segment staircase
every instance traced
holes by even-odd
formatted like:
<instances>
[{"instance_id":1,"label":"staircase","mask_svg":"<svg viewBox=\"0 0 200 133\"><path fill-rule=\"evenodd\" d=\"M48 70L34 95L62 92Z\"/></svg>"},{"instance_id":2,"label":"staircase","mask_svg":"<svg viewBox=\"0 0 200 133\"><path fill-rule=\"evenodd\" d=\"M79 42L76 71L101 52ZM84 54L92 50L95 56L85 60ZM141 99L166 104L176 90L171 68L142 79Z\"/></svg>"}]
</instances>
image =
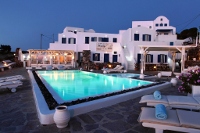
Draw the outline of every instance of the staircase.
<instances>
[{"instance_id":1,"label":"staircase","mask_svg":"<svg viewBox=\"0 0 200 133\"><path fill-rule=\"evenodd\" d=\"M125 58L127 61L127 70L134 70L134 66L135 68L134 64L135 65L133 61L133 59L134 58L130 57L130 53L127 47L123 49L124 54Z\"/></svg>"}]
</instances>

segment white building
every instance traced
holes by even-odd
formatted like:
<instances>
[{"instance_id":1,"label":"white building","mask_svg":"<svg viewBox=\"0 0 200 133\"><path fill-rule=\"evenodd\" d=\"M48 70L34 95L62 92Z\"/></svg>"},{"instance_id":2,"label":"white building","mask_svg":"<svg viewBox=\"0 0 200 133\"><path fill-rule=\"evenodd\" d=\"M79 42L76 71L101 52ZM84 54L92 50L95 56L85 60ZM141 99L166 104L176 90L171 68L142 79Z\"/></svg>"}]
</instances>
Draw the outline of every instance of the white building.
<instances>
[{"instance_id":1,"label":"white building","mask_svg":"<svg viewBox=\"0 0 200 133\"><path fill-rule=\"evenodd\" d=\"M91 50L91 61L98 62L120 62L124 65L125 69L132 70L135 68L135 63L140 63L141 59L141 55L145 54L146 63L153 64L166 63L166 64L171 62L171 58L170 49L173 48L180 51L179 47L182 48L183 40L177 40L176 28L170 25L169 20L164 16L158 16L155 20L151 21L132 21L132 27L126 30L120 30L118 34L100 33L96 33L93 29L85 30L82 28L70 27L66 27L63 32L58 34L58 41L54 42L55 43L50 43L48 50L67 50L74 51L74 60L81 60L82 52L84 50ZM150 47L165 47L169 49L168 51L153 51L148 48ZM141 54L141 50L143 51Z\"/></svg>"}]
</instances>

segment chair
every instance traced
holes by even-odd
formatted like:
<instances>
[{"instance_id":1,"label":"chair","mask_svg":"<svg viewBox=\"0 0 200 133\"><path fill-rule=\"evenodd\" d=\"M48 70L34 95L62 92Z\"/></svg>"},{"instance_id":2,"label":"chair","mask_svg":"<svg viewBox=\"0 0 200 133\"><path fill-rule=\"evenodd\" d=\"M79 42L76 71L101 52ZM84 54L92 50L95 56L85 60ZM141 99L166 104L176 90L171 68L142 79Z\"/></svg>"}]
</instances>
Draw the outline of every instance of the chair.
<instances>
[{"instance_id":1,"label":"chair","mask_svg":"<svg viewBox=\"0 0 200 133\"><path fill-rule=\"evenodd\" d=\"M66 68L66 66L62 65L58 65L57 68L59 70L65 70Z\"/></svg>"},{"instance_id":2,"label":"chair","mask_svg":"<svg viewBox=\"0 0 200 133\"><path fill-rule=\"evenodd\" d=\"M107 69L106 71L107 73L114 72L121 72L121 73L125 70L121 70L125 67L122 66L120 66L114 69Z\"/></svg>"},{"instance_id":3,"label":"chair","mask_svg":"<svg viewBox=\"0 0 200 133\"><path fill-rule=\"evenodd\" d=\"M22 82L18 80L14 80L16 81L11 81L1 82L0 85L0 89L3 89L7 88L8 89L12 92L16 92L16 88L21 85L22 85Z\"/></svg>"},{"instance_id":4,"label":"chair","mask_svg":"<svg viewBox=\"0 0 200 133\"><path fill-rule=\"evenodd\" d=\"M155 116L155 108L142 107L142 110L139 116L138 121L141 122L144 127L155 128L155 133L163 133L163 130L168 130L184 132L195 133L199 133L200 131L200 113L198 112L189 111L183 110L174 110L166 109L167 111L167 119L163 120L157 119Z\"/></svg>"},{"instance_id":5,"label":"chair","mask_svg":"<svg viewBox=\"0 0 200 133\"><path fill-rule=\"evenodd\" d=\"M154 106L158 104L162 104L166 106L166 107L173 108L177 108L188 109L192 110L192 109L196 110L200 110L200 97L181 96L166 95L162 95L162 98L160 100L156 100L153 95L145 95L141 97L141 99L139 103L147 103L147 106Z\"/></svg>"},{"instance_id":6,"label":"chair","mask_svg":"<svg viewBox=\"0 0 200 133\"><path fill-rule=\"evenodd\" d=\"M13 76L9 76L0 78L0 83L10 81L21 80L26 79L21 75L17 75Z\"/></svg>"},{"instance_id":7,"label":"chair","mask_svg":"<svg viewBox=\"0 0 200 133\"><path fill-rule=\"evenodd\" d=\"M53 66L51 65L47 65L46 68L46 70L52 70L53 68Z\"/></svg>"},{"instance_id":8,"label":"chair","mask_svg":"<svg viewBox=\"0 0 200 133\"><path fill-rule=\"evenodd\" d=\"M107 70L112 70L108 68L104 68L100 70L104 71ZM116 65L116 67L114 68L111 69L117 69L122 65Z\"/></svg>"},{"instance_id":9,"label":"chair","mask_svg":"<svg viewBox=\"0 0 200 133\"><path fill-rule=\"evenodd\" d=\"M16 62L13 62L9 60L5 60L1 62L5 65L4 66L9 68L10 69L16 65Z\"/></svg>"}]
</instances>

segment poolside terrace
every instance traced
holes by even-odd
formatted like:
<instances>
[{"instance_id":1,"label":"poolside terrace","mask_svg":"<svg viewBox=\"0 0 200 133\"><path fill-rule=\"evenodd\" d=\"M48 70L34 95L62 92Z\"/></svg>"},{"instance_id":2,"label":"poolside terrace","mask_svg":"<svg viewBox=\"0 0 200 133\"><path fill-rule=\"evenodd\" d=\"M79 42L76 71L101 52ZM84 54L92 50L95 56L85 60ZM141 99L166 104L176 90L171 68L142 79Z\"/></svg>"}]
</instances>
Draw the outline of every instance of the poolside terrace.
<instances>
[{"instance_id":1,"label":"poolside terrace","mask_svg":"<svg viewBox=\"0 0 200 133\"><path fill-rule=\"evenodd\" d=\"M147 105L143 104L139 104L140 97L135 99L133 99L123 102L107 107L76 116L71 119L67 128L62 129L58 129L55 124L49 125L47 126L41 125L37 116L37 112L33 96L31 84L26 68L14 68L8 71L0 72L0 77L21 74L27 79L23 80L23 85L18 88L16 93L12 93L6 89L0 91L0 109L1 107L0 114L0 132L14 132L19 133L28 132L32 133L49 132L86 133L146 133L155 133L154 129L146 128L141 125L141 123L138 123L137 119L139 115L141 108ZM162 94L183 95L182 93L178 93L177 87L170 87L166 89L161 91ZM150 74L154 75L158 72L155 71L151 72L145 72L145 74ZM165 81L170 80L167 78L160 79ZM165 131L165 133L173 133L175 132L169 131ZM159 79L153 78L150 80L157 80ZM137 71L134 73L140 73ZM95 72L100 72L99 70Z\"/></svg>"}]
</instances>

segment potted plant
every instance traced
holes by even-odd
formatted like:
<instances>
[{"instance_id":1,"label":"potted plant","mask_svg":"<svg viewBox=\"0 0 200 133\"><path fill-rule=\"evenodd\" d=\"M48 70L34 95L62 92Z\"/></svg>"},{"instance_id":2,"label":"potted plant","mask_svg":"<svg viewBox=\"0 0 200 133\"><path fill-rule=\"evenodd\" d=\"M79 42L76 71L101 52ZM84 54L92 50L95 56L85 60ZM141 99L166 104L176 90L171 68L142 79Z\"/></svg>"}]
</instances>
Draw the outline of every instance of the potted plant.
<instances>
[{"instance_id":1,"label":"potted plant","mask_svg":"<svg viewBox=\"0 0 200 133\"><path fill-rule=\"evenodd\" d=\"M193 95L191 96L200 96L200 68L195 69L191 70L186 73L182 73L179 77L179 78L182 82L181 86L178 87L178 89L180 92L189 93Z\"/></svg>"}]
</instances>

